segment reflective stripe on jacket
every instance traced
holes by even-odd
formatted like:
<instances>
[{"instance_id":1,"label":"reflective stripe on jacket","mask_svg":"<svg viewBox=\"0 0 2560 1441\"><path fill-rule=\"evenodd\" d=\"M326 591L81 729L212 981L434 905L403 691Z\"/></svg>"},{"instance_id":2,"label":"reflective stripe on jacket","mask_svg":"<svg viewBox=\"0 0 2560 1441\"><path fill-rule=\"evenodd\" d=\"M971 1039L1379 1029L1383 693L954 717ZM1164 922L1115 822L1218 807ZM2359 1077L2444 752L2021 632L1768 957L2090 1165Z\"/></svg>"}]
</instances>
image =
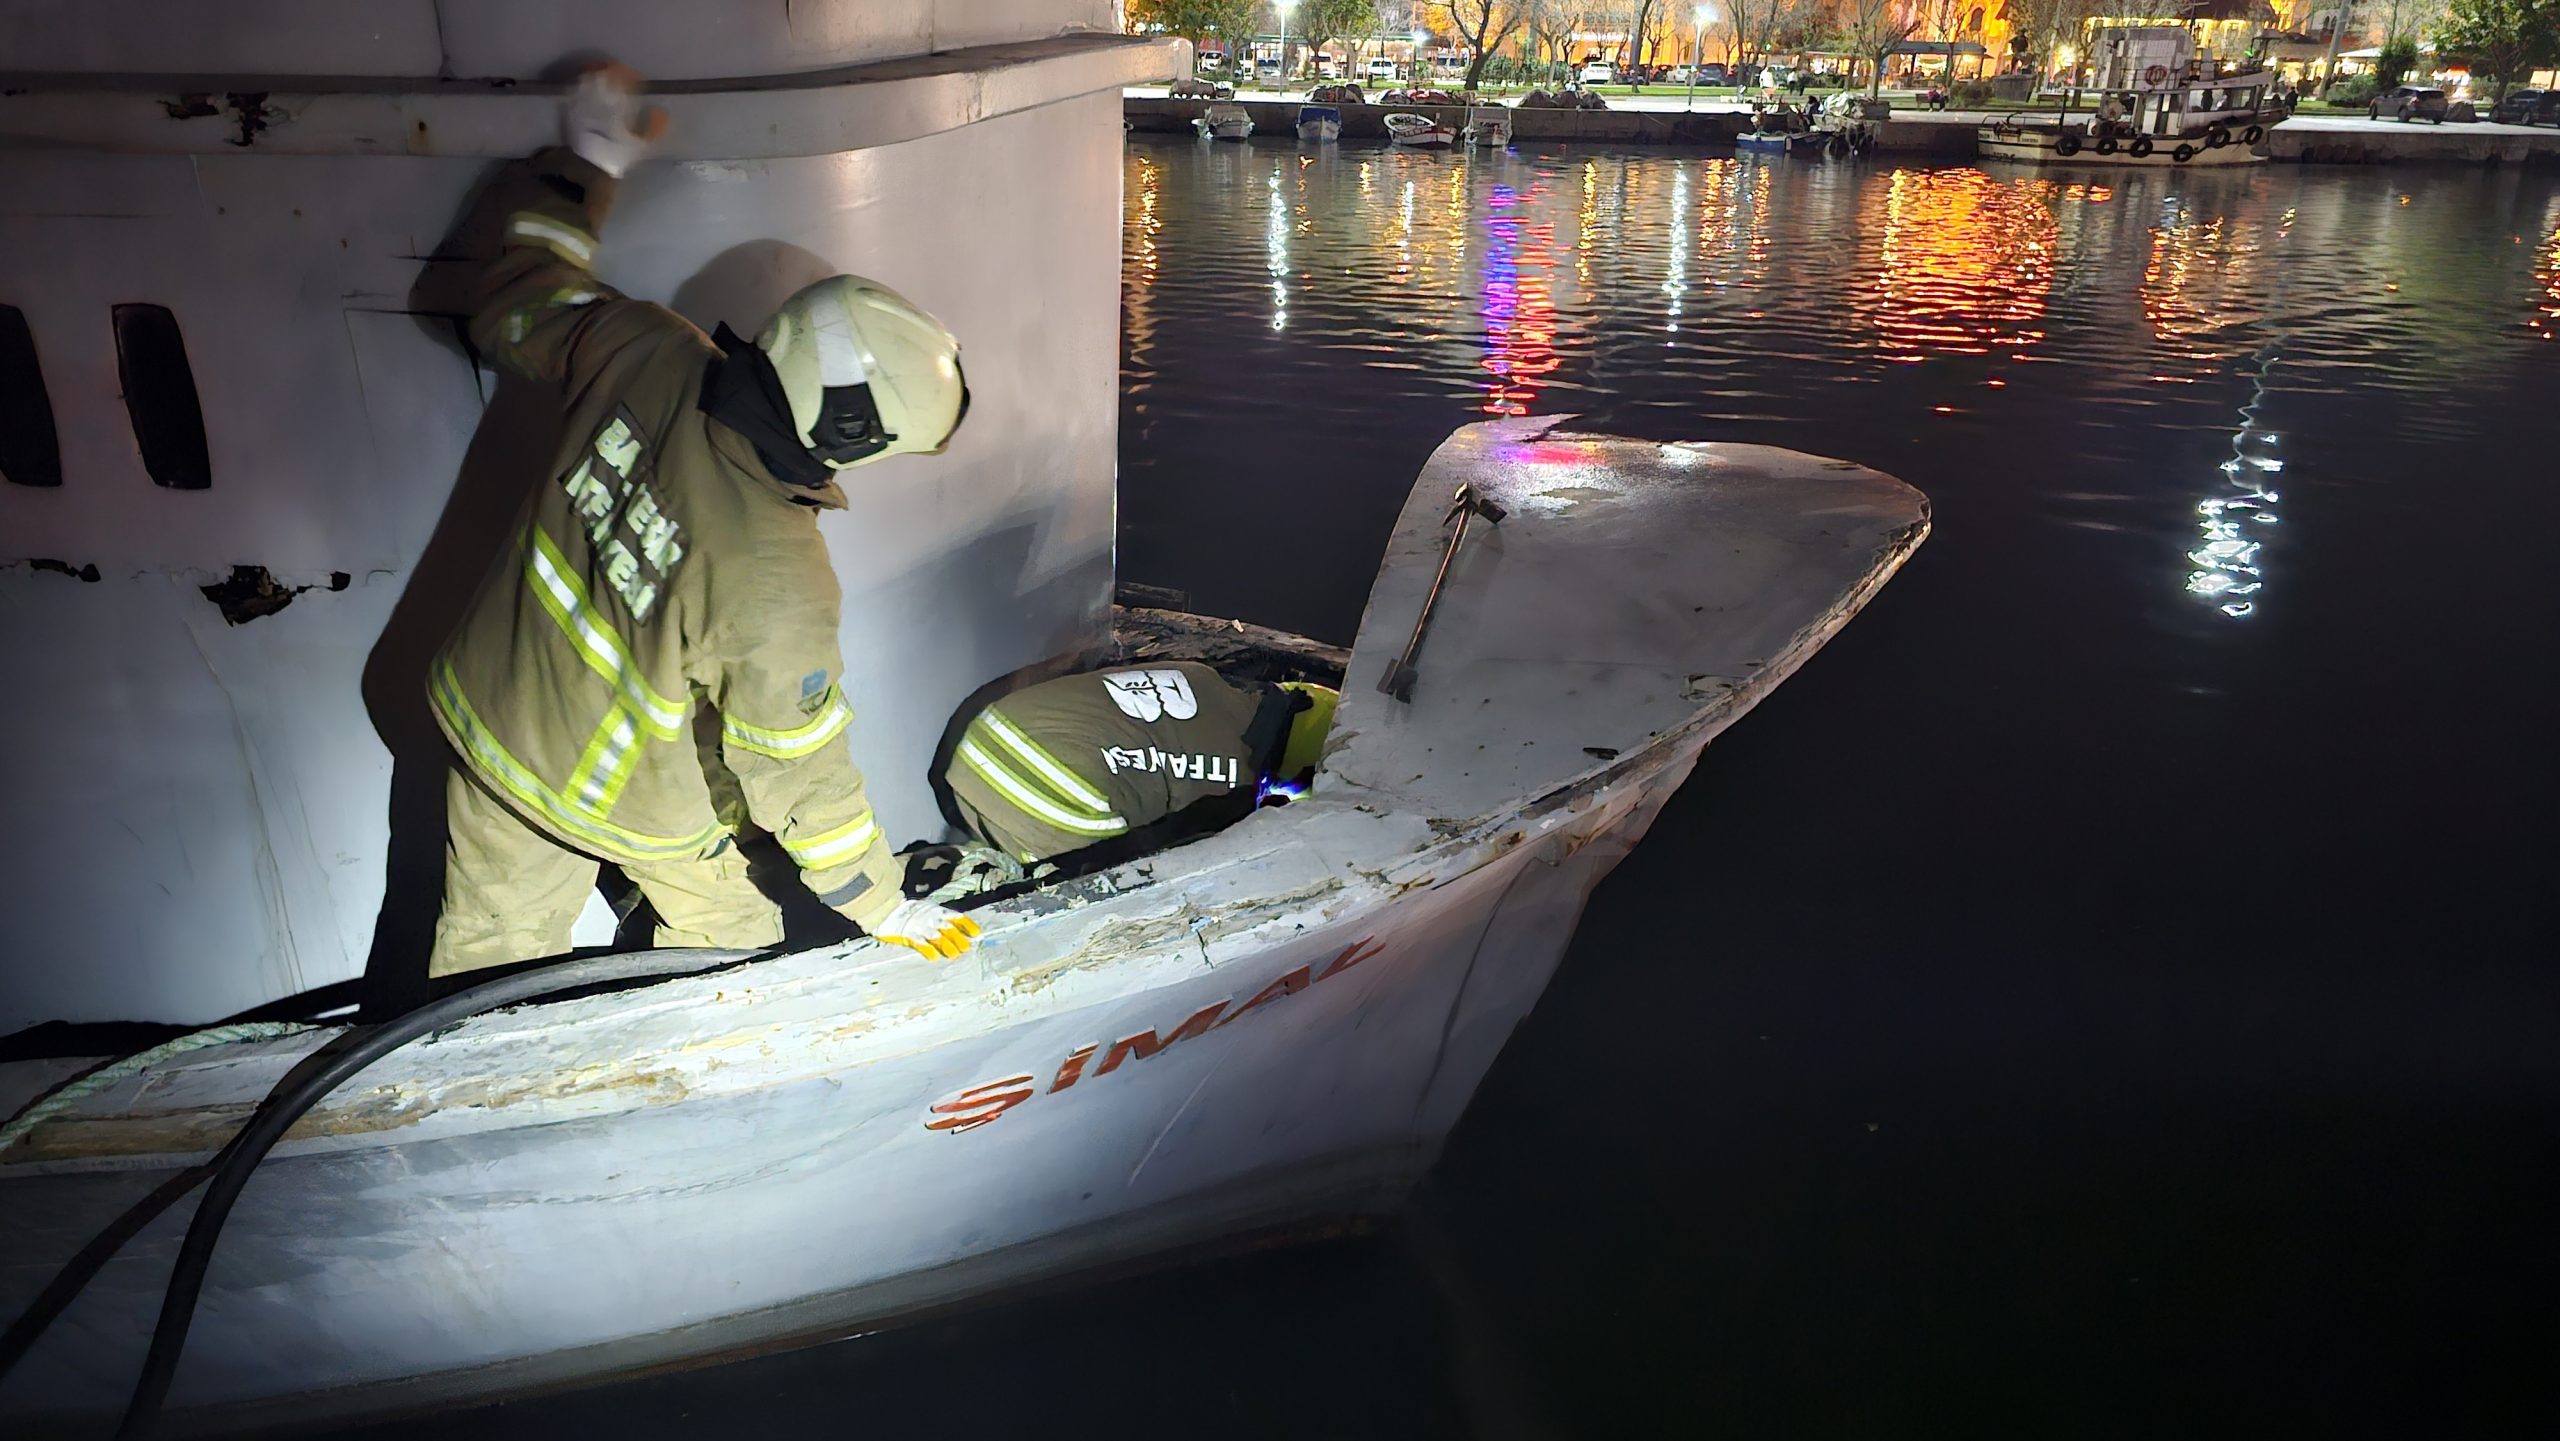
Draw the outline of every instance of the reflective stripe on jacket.
<instances>
[{"instance_id":1,"label":"reflective stripe on jacket","mask_svg":"<svg viewBox=\"0 0 2560 1441\"><path fill-rule=\"evenodd\" d=\"M438 721L464 761L528 820L578 850L629 862L701 854L722 844L736 818L716 815L708 764L732 771L749 819L780 838L814 892L862 922L897 902L900 867L874 820L843 737L853 713L840 689L839 586L815 523L815 508L842 506L840 490L788 487L771 477L746 441L699 410L702 378L719 350L688 321L604 286L589 270L615 182L565 150L547 150L499 181L504 248L486 272L471 331L476 346L507 371L561 391L566 419L559 449L531 488L512 535L432 668L428 691Z\"/></svg>"},{"instance_id":2,"label":"reflective stripe on jacket","mask_svg":"<svg viewBox=\"0 0 2560 1441\"><path fill-rule=\"evenodd\" d=\"M1174 662L1072 675L1026 687L982 708L963 728L943 777L964 816L984 839L1027 862L1048 859L1155 825L1204 801L1237 794L1248 809L1272 741L1250 734L1275 696L1271 687L1234 685L1205 664Z\"/></svg>"}]
</instances>

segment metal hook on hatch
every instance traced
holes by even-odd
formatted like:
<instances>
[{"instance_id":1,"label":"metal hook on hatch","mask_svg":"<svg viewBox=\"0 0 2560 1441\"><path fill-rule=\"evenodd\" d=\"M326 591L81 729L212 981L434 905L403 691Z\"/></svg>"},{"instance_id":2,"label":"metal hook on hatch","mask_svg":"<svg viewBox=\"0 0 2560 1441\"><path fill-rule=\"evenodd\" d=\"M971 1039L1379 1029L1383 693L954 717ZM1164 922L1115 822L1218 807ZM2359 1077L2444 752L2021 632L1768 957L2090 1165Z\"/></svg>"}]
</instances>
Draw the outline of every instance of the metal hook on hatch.
<instances>
[{"instance_id":1,"label":"metal hook on hatch","mask_svg":"<svg viewBox=\"0 0 2560 1441\"><path fill-rule=\"evenodd\" d=\"M1423 603L1407 647L1382 678L1378 690L1408 704L1417 675L1416 660L1437 601L1457 553L1467 533L1470 518L1481 514L1489 524L1498 524L1507 514L1501 506L1481 496L1471 484L1460 484L1443 526L1453 525L1440 566Z\"/></svg>"}]
</instances>

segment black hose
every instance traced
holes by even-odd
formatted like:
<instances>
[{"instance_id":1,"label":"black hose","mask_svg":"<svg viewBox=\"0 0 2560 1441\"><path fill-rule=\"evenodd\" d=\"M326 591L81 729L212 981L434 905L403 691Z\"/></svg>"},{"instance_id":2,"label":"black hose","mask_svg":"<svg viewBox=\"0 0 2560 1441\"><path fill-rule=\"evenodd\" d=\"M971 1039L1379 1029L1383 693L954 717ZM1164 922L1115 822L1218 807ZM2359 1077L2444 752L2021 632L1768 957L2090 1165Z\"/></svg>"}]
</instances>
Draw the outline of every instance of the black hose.
<instances>
[{"instance_id":1,"label":"black hose","mask_svg":"<svg viewBox=\"0 0 2560 1441\"><path fill-rule=\"evenodd\" d=\"M148 1436L162 1410L183 1349L216 1241L229 1213L254 1169L297 1120L336 1088L407 1042L480 1013L570 990L695 973L746 960L753 954L727 951L640 951L557 963L504 976L427 1003L351 1040L322 1064L288 1073L214 1159L165 1183L75 1257L8 1331L9 1351L0 1361L0 1376L6 1373L123 1243L201 1178L209 1178L176 1260L143 1366L117 1435L122 1439Z\"/></svg>"}]
</instances>

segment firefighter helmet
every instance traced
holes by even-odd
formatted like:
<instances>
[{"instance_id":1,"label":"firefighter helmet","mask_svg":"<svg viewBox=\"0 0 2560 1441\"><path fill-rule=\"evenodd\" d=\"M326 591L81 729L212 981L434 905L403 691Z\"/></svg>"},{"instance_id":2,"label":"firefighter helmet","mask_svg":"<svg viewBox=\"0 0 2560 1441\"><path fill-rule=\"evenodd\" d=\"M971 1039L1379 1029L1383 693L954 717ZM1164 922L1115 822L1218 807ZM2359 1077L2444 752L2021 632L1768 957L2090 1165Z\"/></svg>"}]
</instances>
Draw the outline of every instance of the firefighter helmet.
<instances>
[{"instance_id":1,"label":"firefighter helmet","mask_svg":"<svg viewBox=\"0 0 2560 1441\"><path fill-rule=\"evenodd\" d=\"M798 436L816 458L838 471L890 454L941 452L965 415L970 401L955 339L933 316L886 287L862 277L842 275L808 285L783 303L756 338L780 380Z\"/></svg>"}]
</instances>

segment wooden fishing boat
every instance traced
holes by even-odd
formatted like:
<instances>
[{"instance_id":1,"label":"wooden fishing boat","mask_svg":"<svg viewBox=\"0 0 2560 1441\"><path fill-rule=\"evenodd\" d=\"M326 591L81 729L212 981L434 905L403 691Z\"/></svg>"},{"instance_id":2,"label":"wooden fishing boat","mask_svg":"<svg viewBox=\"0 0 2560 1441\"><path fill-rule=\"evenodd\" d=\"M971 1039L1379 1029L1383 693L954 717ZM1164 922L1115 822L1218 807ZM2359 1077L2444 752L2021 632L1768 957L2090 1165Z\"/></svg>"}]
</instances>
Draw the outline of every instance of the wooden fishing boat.
<instances>
[{"instance_id":1,"label":"wooden fishing boat","mask_svg":"<svg viewBox=\"0 0 2560 1441\"><path fill-rule=\"evenodd\" d=\"M1384 116L1382 122L1393 144L1416 147L1448 147L1456 140L1456 131L1445 121L1429 116L1406 112L1396 112Z\"/></svg>"},{"instance_id":2,"label":"wooden fishing boat","mask_svg":"<svg viewBox=\"0 0 2560 1441\"><path fill-rule=\"evenodd\" d=\"M1464 428L1438 449L1406 501L1350 654L1234 624L1156 615L1122 627L1122 662L1182 656L1342 680L1343 701L1312 791L1199 841L978 909L984 943L946 965L868 941L726 963L696 975L478 1015L387 1055L313 1108L251 1179L218 1245L172 1397L178 1425L308 1424L462 1401L873 1327L937 1307L1265 1228L1387 1213L1426 1170L1496 1054L1556 968L1591 890L1637 842L1708 743L1816 652L1891 576L1929 528L1920 494L1858 465L1762 447L1599 438L1542 417ZM69 1259L142 1199L219 1150L278 1079L344 1030L222 1035L54 1093L0 1133L0 1315L17 1315ZM190 1200L134 1234L0 1387L0 1415L11 1428L90 1425L116 1411L137 1372ZM85 1066L0 1065L0 1106L14 1108Z\"/></svg>"},{"instance_id":3,"label":"wooden fishing boat","mask_svg":"<svg viewBox=\"0 0 2560 1441\"><path fill-rule=\"evenodd\" d=\"M2250 164L2258 160L2264 135L2286 116L2282 106L2271 98L2275 77L2265 70L2225 75L2209 74L2196 54L2193 36L2181 26L2100 27L2094 34L2093 55L2103 99L2094 114L2032 117L2018 111L1997 117L1977 131L1977 152L1985 158L2043 166L2159 169Z\"/></svg>"}]
</instances>

